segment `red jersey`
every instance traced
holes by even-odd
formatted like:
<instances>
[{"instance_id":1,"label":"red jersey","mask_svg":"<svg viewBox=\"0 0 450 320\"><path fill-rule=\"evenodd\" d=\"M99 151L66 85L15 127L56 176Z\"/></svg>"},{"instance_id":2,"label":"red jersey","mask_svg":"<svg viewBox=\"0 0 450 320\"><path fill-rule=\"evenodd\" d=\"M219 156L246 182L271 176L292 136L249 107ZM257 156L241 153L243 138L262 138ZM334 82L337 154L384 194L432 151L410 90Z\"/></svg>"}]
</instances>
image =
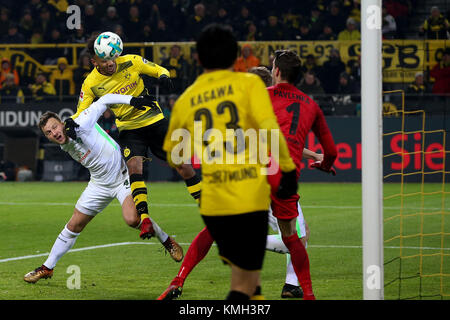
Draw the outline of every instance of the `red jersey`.
<instances>
[{"instance_id":1,"label":"red jersey","mask_svg":"<svg viewBox=\"0 0 450 320\"><path fill-rule=\"evenodd\" d=\"M324 150L324 159L322 163L322 168L327 171L330 169L336 159L337 153L336 147L322 111L318 105L308 96L296 88L293 84L281 83L267 88L277 120L287 142L290 154L297 167L297 171L299 174L303 150L305 146L305 141L308 133L311 129L319 140Z\"/></svg>"}]
</instances>

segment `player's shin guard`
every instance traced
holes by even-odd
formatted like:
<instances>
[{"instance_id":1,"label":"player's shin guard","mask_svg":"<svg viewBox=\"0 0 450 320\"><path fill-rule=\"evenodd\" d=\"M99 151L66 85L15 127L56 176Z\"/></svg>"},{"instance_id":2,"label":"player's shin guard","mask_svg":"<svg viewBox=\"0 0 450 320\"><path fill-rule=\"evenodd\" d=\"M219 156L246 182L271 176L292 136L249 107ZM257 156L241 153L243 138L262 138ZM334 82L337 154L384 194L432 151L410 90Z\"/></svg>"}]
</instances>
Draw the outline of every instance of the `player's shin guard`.
<instances>
[{"instance_id":1,"label":"player's shin guard","mask_svg":"<svg viewBox=\"0 0 450 320\"><path fill-rule=\"evenodd\" d=\"M291 258L294 269L301 286L304 292L304 300L309 298L314 299L314 295L312 289L312 285L310 275L310 271L309 260L308 255L305 248L302 243L297 234L294 234L288 237L282 237L282 239L291 254Z\"/></svg>"},{"instance_id":2,"label":"player's shin guard","mask_svg":"<svg viewBox=\"0 0 450 320\"><path fill-rule=\"evenodd\" d=\"M188 191L198 204L200 198L201 190L201 181L197 175L195 174L193 177L186 180L185 181Z\"/></svg>"},{"instance_id":3,"label":"player's shin guard","mask_svg":"<svg viewBox=\"0 0 450 320\"><path fill-rule=\"evenodd\" d=\"M130 180L133 200L135 204L138 214L141 218L141 221L148 216L147 189L142 174L130 174ZM146 216L142 216L143 214Z\"/></svg>"},{"instance_id":4,"label":"player's shin guard","mask_svg":"<svg viewBox=\"0 0 450 320\"><path fill-rule=\"evenodd\" d=\"M214 241L211 235L206 227L194 238L185 255L184 259L177 275L170 284L181 286L183 286L185 280L189 274L194 268L206 255L210 249Z\"/></svg>"},{"instance_id":5,"label":"player's shin guard","mask_svg":"<svg viewBox=\"0 0 450 320\"><path fill-rule=\"evenodd\" d=\"M75 243L79 233L75 233L69 230L66 225L57 238L46 261L45 260L44 265L49 269L53 269L60 258L72 248Z\"/></svg>"}]
</instances>

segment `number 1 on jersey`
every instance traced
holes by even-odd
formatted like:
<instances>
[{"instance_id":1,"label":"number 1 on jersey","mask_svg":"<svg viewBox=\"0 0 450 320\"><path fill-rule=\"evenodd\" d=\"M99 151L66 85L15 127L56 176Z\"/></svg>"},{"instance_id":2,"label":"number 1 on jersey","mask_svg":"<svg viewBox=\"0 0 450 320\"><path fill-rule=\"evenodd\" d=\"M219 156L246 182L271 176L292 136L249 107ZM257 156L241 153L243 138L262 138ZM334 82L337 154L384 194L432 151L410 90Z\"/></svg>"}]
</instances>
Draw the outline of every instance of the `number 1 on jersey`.
<instances>
[{"instance_id":1,"label":"number 1 on jersey","mask_svg":"<svg viewBox=\"0 0 450 320\"><path fill-rule=\"evenodd\" d=\"M296 102L289 105L286 109L290 114L292 111L293 115L292 120L289 132L289 134L294 135L295 135L298 127L299 118L300 114L300 104Z\"/></svg>"}]
</instances>

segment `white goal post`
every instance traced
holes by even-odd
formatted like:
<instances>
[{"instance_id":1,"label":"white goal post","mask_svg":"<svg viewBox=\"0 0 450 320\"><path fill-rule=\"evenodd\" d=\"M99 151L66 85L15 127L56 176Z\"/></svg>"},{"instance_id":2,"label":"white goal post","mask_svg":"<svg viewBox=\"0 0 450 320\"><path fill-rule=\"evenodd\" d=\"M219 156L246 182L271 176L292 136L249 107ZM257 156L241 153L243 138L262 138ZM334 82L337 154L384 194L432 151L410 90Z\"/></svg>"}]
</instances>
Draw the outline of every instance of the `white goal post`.
<instances>
[{"instance_id":1,"label":"white goal post","mask_svg":"<svg viewBox=\"0 0 450 320\"><path fill-rule=\"evenodd\" d=\"M361 0L361 132L362 154L362 231L363 253L363 299L368 300L384 300L383 235L383 188L382 183L383 179L382 136L382 66L381 55L382 51L381 22L382 11L381 0Z\"/></svg>"}]
</instances>

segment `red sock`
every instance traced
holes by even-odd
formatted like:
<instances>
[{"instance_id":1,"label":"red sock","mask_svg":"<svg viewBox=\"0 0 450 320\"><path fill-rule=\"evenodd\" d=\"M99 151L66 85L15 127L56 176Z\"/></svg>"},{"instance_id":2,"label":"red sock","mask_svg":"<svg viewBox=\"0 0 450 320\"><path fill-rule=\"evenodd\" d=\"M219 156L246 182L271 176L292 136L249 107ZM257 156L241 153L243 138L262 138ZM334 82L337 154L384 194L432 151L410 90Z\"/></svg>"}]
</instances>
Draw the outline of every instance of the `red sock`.
<instances>
[{"instance_id":1,"label":"red sock","mask_svg":"<svg viewBox=\"0 0 450 320\"><path fill-rule=\"evenodd\" d=\"M304 292L304 299L314 299L310 274L309 258L305 248L302 243L297 234L294 234L288 237L281 237L284 243L288 249L291 255L291 260L296 274L302 288Z\"/></svg>"},{"instance_id":2,"label":"red sock","mask_svg":"<svg viewBox=\"0 0 450 320\"><path fill-rule=\"evenodd\" d=\"M187 277L197 264L205 257L214 241L207 228L205 227L195 238L192 242L188 249L184 258L178 274L172 281L171 284L175 284L183 287L185 281Z\"/></svg>"}]
</instances>

